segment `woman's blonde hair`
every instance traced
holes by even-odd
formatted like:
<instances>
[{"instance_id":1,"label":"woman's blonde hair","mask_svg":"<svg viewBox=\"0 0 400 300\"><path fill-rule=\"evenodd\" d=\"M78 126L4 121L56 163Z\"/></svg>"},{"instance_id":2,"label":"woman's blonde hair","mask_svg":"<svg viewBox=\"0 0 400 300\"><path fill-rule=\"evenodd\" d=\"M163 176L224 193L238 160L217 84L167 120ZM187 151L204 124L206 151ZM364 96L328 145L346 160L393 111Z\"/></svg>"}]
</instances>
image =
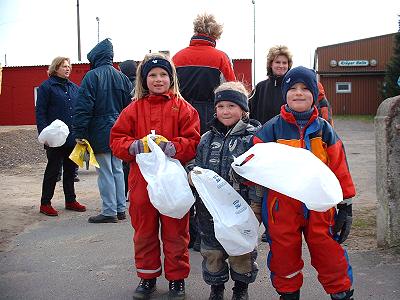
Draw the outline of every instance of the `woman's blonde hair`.
<instances>
[{"instance_id":1,"label":"woman's blonde hair","mask_svg":"<svg viewBox=\"0 0 400 300\"><path fill-rule=\"evenodd\" d=\"M292 55L287 46L283 45L275 45L269 49L267 56L267 73L268 75L272 75L272 63L274 59L280 55L285 56L288 60L288 70L291 69L293 63L292 59Z\"/></svg>"},{"instance_id":2,"label":"woman's blonde hair","mask_svg":"<svg viewBox=\"0 0 400 300\"><path fill-rule=\"evenodd\" d=\"M218 23L215 19L214 15L205 13L197 15L193 22L194 30L195 35L196 34L204 34L209 36L216 40L218 40L222 34L223 30L223 25Z\"/></svg>"},{"instance_id":3,"label":"woman's blonde hair","mask_svg":"<svg viewBox=\"0 0 400 300\"><path fill-rule=\"evenodd\" d=\"M71 71L72 69L72 67L70 62L70 58L66 57L62 57L61 56L54 58L51 64L48 69L47 74L48 72L48 76L52 76L56 75L57 71L64 62L64 61L68 61L68 62L70 66Z\"/></svg>"},{"instance_id":4,"label":"woman's blonde hair","mask_svg":"<svg viewBox=\"0 0 400 300\"><path fill-rule=\"evenodd\" d=\"M160 58L167 60L171 64L172 70L172 81L169 90L177 97L182 98L182 97L179 91L179 87L176 69L171 59L166 55L162 53L149 53L145 55L144 59L140 63L136 71L136 79L135 88L134 99L139 99L149 94L149 90L143 87L143 81L147 80L147 78L143 78L141 72L142 74L142 68L144 64L148 61L153 59Z\"/></svg>"}]
</instances>

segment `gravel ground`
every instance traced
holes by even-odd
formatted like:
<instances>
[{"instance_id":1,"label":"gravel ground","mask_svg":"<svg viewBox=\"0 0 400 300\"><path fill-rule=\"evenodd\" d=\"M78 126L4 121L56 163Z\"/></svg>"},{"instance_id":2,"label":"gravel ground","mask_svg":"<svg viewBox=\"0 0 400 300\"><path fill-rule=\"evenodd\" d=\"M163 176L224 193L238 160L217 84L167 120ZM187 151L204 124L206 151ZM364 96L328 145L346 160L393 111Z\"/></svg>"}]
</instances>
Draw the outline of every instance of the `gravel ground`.
<instances>
[{"instance_id":1,"label":"gravel ground","mask_svg":"<svg viewBox=\"0 0 400 300\"><path fill-rule=\"evenodd\" d=\"M40 201L41 184L46 163L45 151L37 139L36 126L0 126L0 177L3 184L0 188L0 217L2 221L0 225L0 252L2 243L8 243L12 237L16 235L30 225L45 220L42 215L38 213ZM354 199L353 208L354 212L353 225L350 237L346 242L346 246L351 250L368 250L376 248L376 210L375 171L375 152L374 129L373 120L359 120L335 119L335 128L344 142L351 172L356 185L357 195ZM95 181L85 181L85 176L82 182L76 185L78 197L84 197L87 205L92 202L98 207L98 191ZM62 187L57 185L54 201L62 203L63 199ZM14 203L15 209L11 215L8 210L10 203Z\"/></svg>"},{"instance_id":2,"label":"gravel ground","mask_svg":"<svg viewBox=\"0 0 400 300\"><path fill-rule=\"evenodd\" d=\"M15 127L15 129L8 127L4 127L0 132L0 171L10 171L23 165L35 165L46 162L45 152L42 145L38 142L36 127L32 126L26 126L22 127Z\"/></svg>"}]
</instances>

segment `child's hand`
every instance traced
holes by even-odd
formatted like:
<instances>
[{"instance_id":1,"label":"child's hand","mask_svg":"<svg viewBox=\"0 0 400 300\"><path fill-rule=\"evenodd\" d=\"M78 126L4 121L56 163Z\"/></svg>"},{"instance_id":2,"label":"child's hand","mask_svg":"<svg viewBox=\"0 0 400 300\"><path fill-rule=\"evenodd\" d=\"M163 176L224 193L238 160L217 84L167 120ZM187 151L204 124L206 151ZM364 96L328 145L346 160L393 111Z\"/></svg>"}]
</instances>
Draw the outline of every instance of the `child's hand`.
<instances>
[{"instance_id":1,"label":"child's hand","mask_svg":"<svg viewBox=\"0 0 400 300\"><path fill-rule=\"evenodd\" d=\"M150 138L158 145L160 145L161 142L168 142L168 140L166 138L161 135L150 135ZM141 140L144 146L144 153L146 153L151 152L148 145L148 140L149 136L146 136L141 139Z\"/></svg>"},{"instance_id":2,"label":"child's hand","mask_svg":"<svg viewBox=\"0 0 400 300\"><path fill-rule=\"evenodd\" d=\"M144 145L142 140L136 140L130 145L129 149L129 153L132 155L136 155L140 153L144 153Z\"/></svg>"},{"instance_id":3,"label":"child's hand","mask_svg":"<svg viewBox=\"0 0 400 300\"><path fill-rule=\"evenodd\" d=\"M154 142L155 140L156 144L159 144L161 141L168 142L168 141L164 136L160 135L151 135L150 137Z\"/></svg>"},{"instance_id":4,"label":"child's hand","mask_svg":"<svg viewBox=\"0 0 400 300\"><path fill-rule=\"evenodd\" d=\"M175 156L176 152L176 149L173 143L169 141L168 142L160 141L158 145L168 157L172 157Z\"/></svg>"},{"instance_id":5,"label":"child's hand","mask_svg":"<svg viewBox=\"0 0 400 300\"><path fill-rule=\"evenodd\" d=\"M337 205L338 211L333 230L333 234L334 236L339 235L337 240L339 244L343 243L347 238L350 232L351 227L352 223L352 204L339 204ZM339 234L340 231L340 236Z\"/></svg>"},{"instance_id":6,"label":"child's hand","mask_svg":"<svg viewBox=\"0 0 400 300\"><path fill-rule=\"evenodd\" d=\"M84 143L83 139L76 138L75 140L77 144L80 144L85 145L85 141Z\"/></svg>"}]
</instances>

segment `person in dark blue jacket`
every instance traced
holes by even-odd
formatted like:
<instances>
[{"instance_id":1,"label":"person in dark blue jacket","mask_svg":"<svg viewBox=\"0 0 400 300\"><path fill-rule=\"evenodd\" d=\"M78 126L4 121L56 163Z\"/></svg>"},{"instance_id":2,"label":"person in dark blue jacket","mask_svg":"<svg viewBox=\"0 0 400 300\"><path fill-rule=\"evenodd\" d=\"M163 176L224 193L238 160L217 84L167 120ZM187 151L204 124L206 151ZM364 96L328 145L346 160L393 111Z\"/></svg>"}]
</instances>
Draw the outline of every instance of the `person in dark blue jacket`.
<instances>
[{"instance_id":1,"label":"person in dark blue jacket","mask_svg":"<svg viewBox=\"0 0 400 300\"><path fill-rule=\"evenodd\" d=\"M39 135L43 129L52 123L56 118L62 121L71 129L72 117L74 105L74 101L77 96L78 90L78 86L69 80L71 69L70 59L66 57L56 57L52 62L48 70L49 78L40 85L37 91L36 114L36 122ZM67 138L65 144L59 147L50 147L45 144L46 153L48 161L46 167L43 180L40 212L50 216L58 216L57 210L52 207L51 200L53 197L58 174L61 167L64 169L63 180L63 187L65 198L65 209L82 212L86 210L85 206L76 201L76 196L74 186L74 177L76 164L68 158L75 145L74 136L70 133Z\"/></svg>"},{"instance_id":2,"label":"person in dark blue jacket","mask_svg":"<svg viewBox=\"0 0 400 300\"><path fill-rule=\"evenodd\" d=\"M114 156L111 151L109 144L110 136L110 131L122 110L130 103L131 99L130 93L132 90L132 85L128 78L120 71L113 67L113 46L110 39L105 39L99 43L88 53L87 57L91 65L91 69L83 78L78 94L73 121L73 132L78 143L82 143L82 139L87 139L92 147L100 167L96 169L98 174L98 186L102 202L102 210L101 214L89 218L89 223L115 223L126 218L125 211L126 207L126 203L124 191L124 177L121 160Z\"/></svg>"}]
</instances>

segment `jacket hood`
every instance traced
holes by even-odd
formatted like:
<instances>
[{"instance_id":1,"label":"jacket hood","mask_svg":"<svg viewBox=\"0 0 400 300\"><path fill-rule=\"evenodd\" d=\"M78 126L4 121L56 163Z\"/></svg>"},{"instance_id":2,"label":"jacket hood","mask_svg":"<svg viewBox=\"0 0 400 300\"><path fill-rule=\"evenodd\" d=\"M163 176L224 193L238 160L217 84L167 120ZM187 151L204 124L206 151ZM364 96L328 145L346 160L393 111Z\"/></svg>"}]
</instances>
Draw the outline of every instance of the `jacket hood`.
<instances>
[{"instance_id":1,"label":"jacket hood","mask_svg":"<svg viewBox=\"0 0 400 300\"><path fill-rule=\"evenodd\" d=\"M113 46L110 40L111 39L105 39L96 45L87 55L87 59L89 60L91 67L91 69L104 65L112 65L114 53L113 52Z\"/></svg>"},{"instance_id":2,"label":"jacket hood","mask_svg":"<svg viewBox=\"0 0 400 300\"><path fill-rule=\"evenodd\" d=\"M135 61L131 60L126 60L122 62L119 65L121 72L125 74L133 84L136 78L136 74L137 66Z\"/></svg>"}]
</instances>

